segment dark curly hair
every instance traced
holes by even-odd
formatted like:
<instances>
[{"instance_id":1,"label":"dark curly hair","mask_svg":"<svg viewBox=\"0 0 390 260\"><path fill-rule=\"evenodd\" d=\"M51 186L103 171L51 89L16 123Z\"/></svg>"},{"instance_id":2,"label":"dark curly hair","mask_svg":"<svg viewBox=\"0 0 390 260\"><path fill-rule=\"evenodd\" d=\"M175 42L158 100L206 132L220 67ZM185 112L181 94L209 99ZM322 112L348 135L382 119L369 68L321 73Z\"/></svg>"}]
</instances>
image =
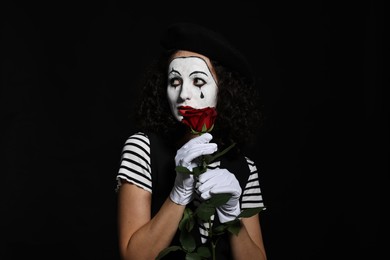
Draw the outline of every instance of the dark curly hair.
<instances>
[{"instance_id":1,"label":"dark curly hair","mask_svg":"<svg viewBox=\"0 0 390 260\"><path fill-rule=\"evenodd\" d=\"M232 71L225 67L217 61L210 60L217 74L218 80L218 85L217 110L218 114L214 127L212 131L213 139L222 149L236 142L236 153L249 142L254 142L257 128L261 126L262 118L260 107L258 91L255 83L249 83L246 79L236 72ZM163 54L153 62L140 81L141 96L134 108L135 112L136 127L138 131L154 132L164 136L168 140L185 131L187 126L177 121L172 114L169 105L166 92L167 84L167 69L169 59L173 52L161 53Z\"/></svg>"}]
</instances>

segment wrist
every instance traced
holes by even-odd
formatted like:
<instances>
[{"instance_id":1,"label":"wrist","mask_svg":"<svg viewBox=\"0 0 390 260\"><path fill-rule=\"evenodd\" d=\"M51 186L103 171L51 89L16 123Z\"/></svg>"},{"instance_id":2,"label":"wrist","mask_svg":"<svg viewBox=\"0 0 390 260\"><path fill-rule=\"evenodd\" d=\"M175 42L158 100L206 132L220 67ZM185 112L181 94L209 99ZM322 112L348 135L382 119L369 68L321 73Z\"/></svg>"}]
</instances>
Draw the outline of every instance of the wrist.
<instances>
[{"instance_id":1,"label":"wrist","mask_svg":"<svg viewBox=\"0 0 390 260\"><path fill-rule=\"evenodd\" d=\"M193 198L193 195L191 194L183 194L180 192L178 192L174 187L171 192L169 196L170 200L174 203L178 205L186 206Z\"/></svg>"}]
</instances>

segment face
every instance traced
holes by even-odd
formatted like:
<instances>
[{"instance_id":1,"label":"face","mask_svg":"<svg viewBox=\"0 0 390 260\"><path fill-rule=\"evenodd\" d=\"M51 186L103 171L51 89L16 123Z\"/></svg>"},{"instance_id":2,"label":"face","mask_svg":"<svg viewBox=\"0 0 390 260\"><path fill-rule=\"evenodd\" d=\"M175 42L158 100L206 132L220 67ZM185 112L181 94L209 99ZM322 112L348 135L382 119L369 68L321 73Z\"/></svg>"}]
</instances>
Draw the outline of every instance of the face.
<instances>
[{"instance_id":1,"label":"face","mask_svg":"<svg viewBox=\"0 0 390 260\"><path fill-rule=\"evenodd\" d=\"M175 118L179 121L181 121L183 117L179 114L178 109L181 106L189 106L198 109L208 107L216 107L217 103L217 97L218 89L216 75L208 58L202 55L196 53L185 51L180 51L174 54L168 68L168 78L167 95L171 110Z\"/></svg>"}]
</instances>

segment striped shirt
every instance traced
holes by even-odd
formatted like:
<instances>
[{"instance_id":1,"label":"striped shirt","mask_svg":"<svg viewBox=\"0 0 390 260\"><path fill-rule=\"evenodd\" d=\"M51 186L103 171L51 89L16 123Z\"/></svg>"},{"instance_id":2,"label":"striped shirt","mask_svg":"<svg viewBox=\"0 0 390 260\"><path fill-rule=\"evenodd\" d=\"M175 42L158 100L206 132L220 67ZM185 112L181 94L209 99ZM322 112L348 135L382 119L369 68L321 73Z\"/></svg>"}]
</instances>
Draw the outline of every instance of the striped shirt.
<instances>
[{"instance_id":1,"label":"striped shirt","mask_svg":"<svg viewBox=\"0 0 390 260\"><path fill-rule=\"evenodd\" d=\"M144 134L139 132L129 137L126 141L122 151L120 166L117 176L118 183L117 190L121 184L122 180L132 183L152 193L152 178L151 171L150 148L150 143L148 137Z\"/></svg>"}]
</instances>

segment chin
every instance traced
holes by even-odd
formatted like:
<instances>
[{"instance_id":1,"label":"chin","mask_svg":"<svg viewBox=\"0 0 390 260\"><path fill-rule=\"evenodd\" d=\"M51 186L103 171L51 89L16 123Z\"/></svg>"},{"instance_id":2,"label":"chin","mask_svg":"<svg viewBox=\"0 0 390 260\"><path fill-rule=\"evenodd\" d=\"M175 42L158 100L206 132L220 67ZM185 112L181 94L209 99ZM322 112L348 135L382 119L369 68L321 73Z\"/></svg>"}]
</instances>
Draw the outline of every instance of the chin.
<instances>
[{"instance_id":1,"label":"chin","mask_svg":"<svg viewBox=\"0 0 390 260\"><path fill-rule=\"evenodd\" d=\"M180 115L179 117L179 115L175 115L175 119L179 122L181 122L183 118L184 117Z\"/></svg>"}]
</instances>

